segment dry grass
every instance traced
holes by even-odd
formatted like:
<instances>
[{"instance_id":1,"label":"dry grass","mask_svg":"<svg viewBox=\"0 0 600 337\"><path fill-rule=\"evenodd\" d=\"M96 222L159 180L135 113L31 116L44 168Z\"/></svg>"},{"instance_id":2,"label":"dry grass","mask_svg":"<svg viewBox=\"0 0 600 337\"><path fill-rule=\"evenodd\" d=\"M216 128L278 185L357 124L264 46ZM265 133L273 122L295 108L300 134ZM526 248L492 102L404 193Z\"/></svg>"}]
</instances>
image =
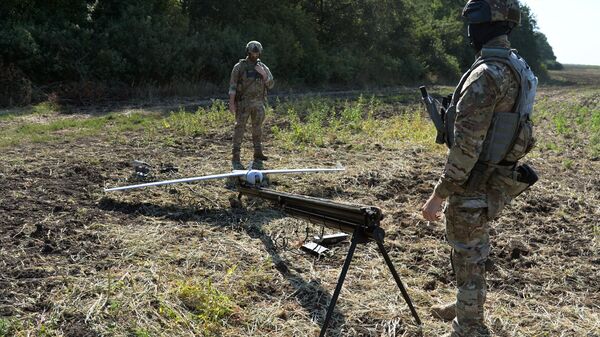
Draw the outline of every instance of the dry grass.
<instances>
[{"instance_id":1,"label":"dry grass","mask_svg":"<svg viewBox=\"0 0 600 337\"><path fill-rule=\"evenodd\" d=\"M108 132L61 142L15 144L5 149L0 170L0 184L5 192L0 198L0 229L0 336L317 336L347 251L348 243L332 246L329 255L318 258L299 252L298 243L321 232L320 226L285 217L262 200L245 200L245 209L231 209L227 199L234 194L223 189L223 182L170 186L104 196L101 187L123 184L132 171L127 162L139 158L153 164L156 180L213 173L228 169L232 126L216 110L208 122L215 126L197 134L185 127L187 115L163 116L159 124L118 135ZM431 190L443 165L444 151L423 135L431 131L417 104L379 102L370 117L348 130L325 119L317 120L324 143L305 142L295 149L285 138L268 133L267 150L272 168L326 166L342 163L348 168L344 174L274 177L274 189L381 207L385 213L386 245L425 325L418 329L375 245L359 245L342 291L331 326L330 336L437 336L449 330L449 324L431 317L428 307L454 298L454 286L442 224L423 222L418 209ZM541 88L542 102L538 127L540 141L554 140L561 149L538 148L530 161L542 175L539 184L508 208L494 226L487 309L489 325L496 336L600 336L599 236L600 218L600 166L580 140L592 141L594 129L566 123L582 132L561 132L551 116L560 109L559 101L577 106L599 92L592 88L573 96L577 88L551 88ZM276 106L266 123L288 133L284 116ZM181 169L175 175L156 173L161 163L172 163ZM296 105L301 123L310 109ZM348 103L335 103L339 114ZM161 128L166 120L179 127ZM590 104L591 117L599 108ZM332 133L345 133L343 137L330 137ZM372 109L364 102L363 113ZM565 157L573 161L567 168Z\"/></svg>"}]
</instances>

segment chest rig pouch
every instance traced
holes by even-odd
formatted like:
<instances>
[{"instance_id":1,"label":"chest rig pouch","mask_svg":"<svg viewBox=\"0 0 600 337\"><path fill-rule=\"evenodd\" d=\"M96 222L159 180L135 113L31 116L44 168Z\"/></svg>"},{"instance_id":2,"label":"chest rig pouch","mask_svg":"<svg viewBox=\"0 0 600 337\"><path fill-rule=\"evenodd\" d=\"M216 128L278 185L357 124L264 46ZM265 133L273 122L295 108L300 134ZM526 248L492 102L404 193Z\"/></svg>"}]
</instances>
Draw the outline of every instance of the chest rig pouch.
<instances>
[{"instance_id":1,"label":"chest rig pouch","mask_svg":"<svg viewBox=\"0 0 600 337\"><path fill-rule=\"evenodd\" d=\"M511 111L495 111L478 160L472 171L466 185L466 191L472 191L477 190L490 183L494 189L505 191L508 197L513 198L521 193L538 180L537 176L531 167L524 165L516 167L516 162L528 153L534 145L533 130L531 119L538 80L526 62L515 51L504 48L483 48L479 58L462 78L453 95L445 114L445 127L446 143L450 148L454 142L454 124L456 116L456 109L464 84L475 69L486 62L497 62L507 65L519 82L519 94Z\"/></svg>"},{"instance_id":2,"label":"chest rig pouch","mask_svg":"<svg viewBox=\"0 0 600 337\"><path fill-rule=\"evenodd\" d=\"M464 74L455 90L449 105L445 109L444 119L445 131L445 141L448 147L452 147L454 140L454 127L456 116L456 109L464 84L475 69L486 62L498 62L507 65L519 82L519 93L512 111L502 112L494 112L493 120L485 139L479 162L495 165L503 161L515 162L529 152L533 146L533 136L531 118L537 88L538 80L528 65L515 51L504 48L483 48L480 56L468 71Z\"/></svg>"},{"instance_id":3,"label":"chest rig pouch","mask_svg":"<svg viewBox=\"0 0 600 337\"><path fill-rule=\"evenodd\" d=\"M262 101L266 93L261 75L255 70L255 66L260 63L260 59L255 65L245 59L240 60L241 66L239 70L241 75L238 77L236 101L253 100Z\"/></svg>"}]
</instances>

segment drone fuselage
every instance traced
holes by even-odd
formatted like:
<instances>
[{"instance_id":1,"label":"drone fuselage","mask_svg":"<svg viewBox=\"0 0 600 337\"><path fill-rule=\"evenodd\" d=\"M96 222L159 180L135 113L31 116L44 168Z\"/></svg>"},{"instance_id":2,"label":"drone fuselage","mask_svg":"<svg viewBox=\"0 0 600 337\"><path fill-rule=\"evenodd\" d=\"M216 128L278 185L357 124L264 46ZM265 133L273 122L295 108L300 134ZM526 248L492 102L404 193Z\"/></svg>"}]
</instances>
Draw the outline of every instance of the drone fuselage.
<instances>
[{"instance_id":1,"label":"drone fuselage","mask_svg":"<svg viewBox=\"0 0 600 337\"><path fill-rule=\"evenodd\" d=\"M262 183L263 179L263 174L261 171L257 170L249 169L251 170L235 170L232 172L237 173L245 173L239 177L242 181L244 181L250 185L258 185Z\"/></svg>"}]
</instances>

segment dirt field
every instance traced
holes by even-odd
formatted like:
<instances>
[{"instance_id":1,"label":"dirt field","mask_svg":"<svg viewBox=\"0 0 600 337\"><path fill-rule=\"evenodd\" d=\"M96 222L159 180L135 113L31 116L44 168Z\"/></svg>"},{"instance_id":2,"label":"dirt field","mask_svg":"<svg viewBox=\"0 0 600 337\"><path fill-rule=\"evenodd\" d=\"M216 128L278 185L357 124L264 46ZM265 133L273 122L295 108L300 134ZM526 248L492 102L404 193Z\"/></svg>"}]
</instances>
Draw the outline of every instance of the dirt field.
<instances>
[{"instance_id":1,"label":"dirt field","mask_svg":"<svg viewBox=\"0 0 600 337\"><path fill-rule=\"evenodd\" d=\"M228 171L233 118L216 102L211 109L188 112L119 111L108 113L67 114L50 104L0 113L0 307L0 336L317 336L350 243L335 244L328 255L316 258L297 249L306 238L322 232L319 226L284 216L264 201L244 199L244 208L231 208L228 199L236 194L223 188L223 181L167 186L105 195L102 188L134 183L130 162L136 158L152 165L150 180L174 179ZM433 187L443 165L444 148L433 144L433 133L414 89L378 98L340 101L321 98L274 102L266 123L268 168L293 168L344 165L348 170L342 174L321 174L273 178L273 189L377 206L383 210L387 249L424 323L417 328L375 244L359 245L345 283L330 328L329 336L438 336L450 330L450 324L432 317L428 307L453 300L455 290L443 225L422 220L419 209ZM540 173L541 181L509 206L494 224L488 282L487 321L495 336L600 336L600 68L569 68L553 74L557 84L540 88L536 110L538 147L526 160ZM250 160L250 140L247 136L244 158ZM435 88L438 94L448 94L452 88ZM174 165L179 171L164 169Z\"/></svg>"}]
</instances>

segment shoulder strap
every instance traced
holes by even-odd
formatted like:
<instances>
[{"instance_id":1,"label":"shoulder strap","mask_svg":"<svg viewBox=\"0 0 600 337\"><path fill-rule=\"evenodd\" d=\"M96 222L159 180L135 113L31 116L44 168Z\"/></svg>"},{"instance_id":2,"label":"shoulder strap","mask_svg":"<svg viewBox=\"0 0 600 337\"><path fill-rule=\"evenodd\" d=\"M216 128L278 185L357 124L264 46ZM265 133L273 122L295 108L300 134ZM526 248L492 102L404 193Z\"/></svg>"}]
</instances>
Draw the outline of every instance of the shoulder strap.
<instances>
[{"instance_id":1,"label":"shoulder strap","mask_svg":"<svg viewBox=\"0 0 600 337\"><path fill-rule=\"evenodd\" d=\"M477 67L486 62L498 62L507 65L516 77L518 82L521 83L521 74L515 67L511 59L513 52L511 49L505 48L482 48L480 56L463 76L453 95L453 104L457 105L462 88L470 75ZM519 95L512 110L515 111L520 100L521 93L519 91Z\"/></svg>"},{"instance_id":2,"label":"shoulder strap","mask_svg":"<svg viewBox=\"0 0 600 337\"><path fill-rule=\"evenodd\" d=\"M238 84L241 84L242 82L243 77L242 74L246 72L247 64L247 59L240 59L239 62L240 66L238 69L238 74L239 72L238 79Z\"/></svg>"}]
</instances>

